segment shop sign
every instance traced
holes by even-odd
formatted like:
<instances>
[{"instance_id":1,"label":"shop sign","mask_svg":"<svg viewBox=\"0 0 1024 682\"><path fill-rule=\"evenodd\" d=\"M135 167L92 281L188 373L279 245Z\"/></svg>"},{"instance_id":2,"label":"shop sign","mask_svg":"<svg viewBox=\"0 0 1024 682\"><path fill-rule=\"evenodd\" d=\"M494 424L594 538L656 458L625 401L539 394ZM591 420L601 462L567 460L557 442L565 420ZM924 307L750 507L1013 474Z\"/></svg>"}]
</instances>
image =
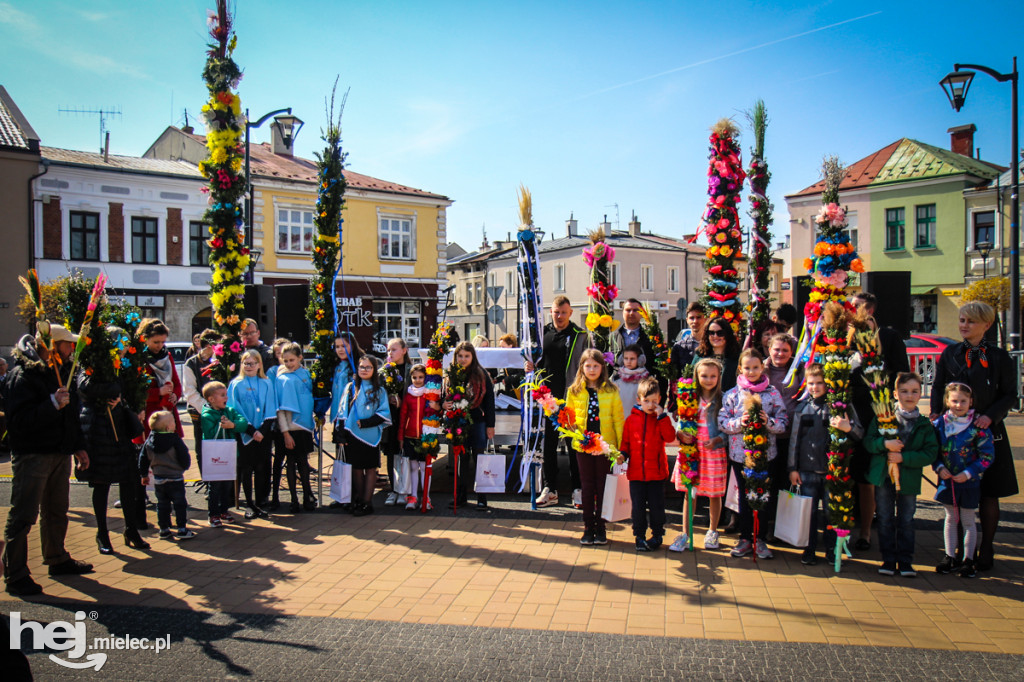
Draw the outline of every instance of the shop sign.
<instances>
[{"instance_id":1,"label":"shop sign","mask_svg":"<svg viewBox=\"0 0 1024 682\"><path fill-rule=\"evenodd\" d=\"M337 314L339 327L345 327L349 328L360 327L372 327L374 326L372 309L363 309L363 297L339 297L336 299L337 309Z\"/></svg>"}]
</instances>

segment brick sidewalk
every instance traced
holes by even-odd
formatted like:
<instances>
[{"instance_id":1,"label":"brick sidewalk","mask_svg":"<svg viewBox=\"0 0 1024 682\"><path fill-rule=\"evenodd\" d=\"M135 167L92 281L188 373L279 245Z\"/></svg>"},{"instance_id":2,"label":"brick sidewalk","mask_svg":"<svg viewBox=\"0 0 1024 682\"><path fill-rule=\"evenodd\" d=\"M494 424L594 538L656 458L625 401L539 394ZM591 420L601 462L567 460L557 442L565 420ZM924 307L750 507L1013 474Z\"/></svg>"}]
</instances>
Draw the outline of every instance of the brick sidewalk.
<instances>
[{"instance_id":1,"label":"brick sidewalk","mask_svg":"<svg viewBox=\"0 0 1024 682\"><path fill-rule=\"evenodd\" d=\"M327 512L278 517L219 529L201 528L197 538L181 545L147 535L154 547L147 551L126 549L116 533L122 521L111 513L111 532L118 555L97 555L90 509L74 507L67 545L73 556L95 563L95 574L52 581L38 559L38 529L31 537L32 572L47 592L41 602L154 607L207 611L574 631L601 633L953 649L1024 654L1024 575L1020 533L1003 533L997 546L998 569L975 581L934 574L930 566L941 557L939 532L918 531L918 579L884 578L876 574L877 552L847 563L839 576L823 564L808 569L799 563L799 550L777 549L773 562L729 558L725 550L716 552L635 554L628 524L610 524L610 546L585 548L578 545L579 521L483 518L475 511L458 517L392 512L361 518ZM18 603L4 593L0 598L6 611Z\"/></svg>"}]
</instances>

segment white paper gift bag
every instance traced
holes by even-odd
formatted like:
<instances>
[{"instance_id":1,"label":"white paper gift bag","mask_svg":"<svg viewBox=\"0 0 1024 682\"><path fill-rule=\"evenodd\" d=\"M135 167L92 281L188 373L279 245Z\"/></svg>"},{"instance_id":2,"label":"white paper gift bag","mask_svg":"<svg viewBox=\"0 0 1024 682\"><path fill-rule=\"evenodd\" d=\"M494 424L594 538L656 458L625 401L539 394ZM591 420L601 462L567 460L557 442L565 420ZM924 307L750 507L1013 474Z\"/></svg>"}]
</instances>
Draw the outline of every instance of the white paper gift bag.
<instances>
[{"instance_id":1,"label":"white paper gift bag","mask_svg":"<svg viewBox=\"0 0 1024 682\"><path fill-rule=\"evenodd\" d=\"M809 532L812 510L813 497L803 496L788 490L780 490L779 493L774 534L779 539L795 547L806 547L809 542Z\"/></svg>"},{"instance_id":2,"label":"white paper gift bag","mask_svg":"<svg viewBox=\"0 0 1024 682\"><path fill-rule=\"evenodd\" d=\"M629 481L625 473L612 473L607 476L603 499L601 517L610 522L617 522L631 518L632 507L629 486Z\"/></svg>"},{"instance_id":3,"label":"white paper gift bag","mask_svg":"<svg viewBox=\"0 0 1024 682\"><path fill-rule=\"evenodd\" d=\"M728 474L728 483L724 506L734 512L739 513L739 495L740 493L736 475L730 466Z\"/></svg>"},{"instance_id":4,"label":"white paper gift bag","mask_svg":"<svg viewBox=\"0 0 1024 682\"><path fill-rule=\"evenodd\" d=\"M352 483L352 466L342 461L337 461L333 464L329 492L329 497L334 501L342 504L351 503Z\"/></svg>"},{"instance_id":5,"label":"white paper gift bag","mask_svg":"<svg viewBox=\"0 0 1024 682\"><path fill-rule=\"evenodd\" d=\"M505 493L505 456L496 454L479 454L477 460L475 487L475 493Z\"/></svg>"},{"instance_id":6,"label":"white paper gift bag","mask_svg":"<svg viewBox=\"0 0 1024 682\"><path fill-rule=\"evenodd\" d=\"M211 439L202 441L202 481L231 481L236 480L237 455L237 442L233 439Z\"/></svg>"}]
</instances>

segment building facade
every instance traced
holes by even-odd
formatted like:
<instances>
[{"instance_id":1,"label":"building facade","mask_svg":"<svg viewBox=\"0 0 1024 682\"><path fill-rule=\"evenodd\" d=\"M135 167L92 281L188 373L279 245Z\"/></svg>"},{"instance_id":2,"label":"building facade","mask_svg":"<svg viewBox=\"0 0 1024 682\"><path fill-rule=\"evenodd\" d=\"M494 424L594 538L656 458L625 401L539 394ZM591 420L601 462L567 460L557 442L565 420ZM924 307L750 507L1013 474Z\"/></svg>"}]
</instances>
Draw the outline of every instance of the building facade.
<instances>
[{"instance_id":1,"label":"building facade","mask_svg":"<svg viewBox=\"0 0 1024 682\"><path fill-rule=\"evenodd\" d=\"M952 128L950 151L904 137L848 167L840 187L840 201L848 210L850 236L869 272L907 271L911 273L912 330L956 337L957 311L962 285L971 272L965 191L986 185L999 175L999 167L971 157L974 125ZM803 275L799 264L810 255L817 238L813 217L820 208L822 181L786 198L790 215L793 275ZM850 291L859 291L859 278L851 276Z\"/></svg>"},{"instance_id":2,"label":"building facade","mask_svg":"<svg viewBox=\"0 0 1024 682\"><path fill-rule=\"evenodd\" d=\"M682 324L682 314L689 302L699 297L706 275L703 263L706 247L642 231L640 222L634 218L626 231L613 231L607 222L599 225L607 235L606 240L615 250L615 258L611 266L611 282L620 288L614 306L619 311L628 298L637 298L657 314L664 333L674 337ZM514 241L496 242L492 249L471 254L449 262L449 284L454 285L455 305L449 316L462 334L464 330L476 330L494 343L505 333L520 334L519 287L517 269L517 249ZM566 295L574 308L573 321L583 327L589 304L586 288L590 282L590 270L582 258L582 249L590 243L586 234L580 232L576 219L569 219L563 233L544 236L539 246L542 305L547 308L556 295ZM775 261L771 275L772 297L778 300L782 273L782 261ZM489 319L484 317L485 312L496 308L500 311ZM746 272L746 262L737 262L737 270ZM476 299L479 284L480 304Z\"/></svg>"},{"instance_id":3,"label":"building facade","mask_svg":"<svg viewBox=\"0 0 1024 682\"><path fill-rule=\"evenodd\" d=\"M0 270L4 275L0 280L0 352L6 355L21 336L30 330L16 318L17 303L25 293L15 274L22 274L35 265L31 245L34 205L31 187L33 178L47 170L40 153L40 139L6 90L0 85L0 200L0 222L4 227L3 248L0 252Z\"/></svg>"},{"instance_id":4,"label":"building facade","mask_svg":"<svg viewBox=\"0 0 1024 682\"><path fill-rule=\"evenodd\" d=\"M33 241L35 266L42 281L55 279L77 270L90 279L102 272L109 278L108 294L136 303L146 315L162 318L171 330L171 341L189 341L193 333L211 325L207 230L202 218L207 206L207 197L200 190L204 183L195 166L183 162L139 158L42 147L42 155L49 172L33 181L34 219Z\"/></svg>"},{"instance_id":5,"label":"building facade","mask_svg":"<svg viewBox=\"0 0 1024 682\"><path fill-rule=\"evenodd\" d=\"M343 212L342 268L336 291L340 329L353 332L363 347L380 349L390 337L403 337L411 347L425 345L433 331L438 312L436 303L445 285L446 250L446 210L453 202L445 196L366 176L346 169L346 206ZM311 257L318 178L315 162L293 155L274 128L272 142L249 146L253 190L252 213L254 255L260 256L254 271L254 283L277 286L307 283L313 271ZM153 158L180 159L194 165L207 157L204 137L170 126L144 155Z\"/></svg>"}]
</instances>

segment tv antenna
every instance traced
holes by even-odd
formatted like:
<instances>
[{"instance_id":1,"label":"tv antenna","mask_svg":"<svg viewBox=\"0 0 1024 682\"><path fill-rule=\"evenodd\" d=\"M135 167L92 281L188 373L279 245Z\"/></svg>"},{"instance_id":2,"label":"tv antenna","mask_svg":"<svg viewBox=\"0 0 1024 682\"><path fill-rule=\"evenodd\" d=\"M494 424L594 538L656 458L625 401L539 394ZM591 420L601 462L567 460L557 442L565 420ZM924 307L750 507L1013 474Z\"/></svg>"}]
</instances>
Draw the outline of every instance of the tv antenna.
<instances>
[{"instance_id":1,"label":"tv antenna","mask_svg":"<svg viewBox=\"0 0 1024 682\"><path fill-rule=\"evenodd\" d=\"M611 207L615 207L615 229L618 230L620 226L619 205L615 203L611 205L606 205L605 208Z\"/></svg>"},{"instance_id":2,"label":"tv antenna","mask_svg":"<svg viewBox=\"0 0 1024 682\"><path fill-rule=\"evenodd\" d=\"M81 107L59 107L58 112L62 114L91 115L99 115L100 140L100 154L104 153L105 148L109 141L109 130L107 127L107 119L113 117L121 118L122 114L121 107L118 106L114 107L104 107L89 109Z\"/></svg>"}]
</instances>

